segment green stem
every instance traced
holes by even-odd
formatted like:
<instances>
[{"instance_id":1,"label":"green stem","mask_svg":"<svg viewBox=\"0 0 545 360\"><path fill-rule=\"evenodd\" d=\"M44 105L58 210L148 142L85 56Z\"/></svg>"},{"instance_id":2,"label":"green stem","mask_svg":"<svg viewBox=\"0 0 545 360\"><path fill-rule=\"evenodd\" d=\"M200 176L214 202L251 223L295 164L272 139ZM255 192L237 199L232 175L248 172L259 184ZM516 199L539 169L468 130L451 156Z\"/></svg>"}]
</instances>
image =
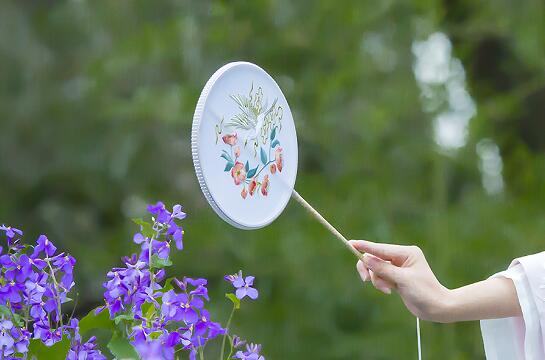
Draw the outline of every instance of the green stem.
<instances>
[{"instance_id":1,"label":"green stem","mask_svg":"<svg viewBox=\"0 0 545 360\"><path fill-rule=\"evenodd\" d=\"M236 309L235 305L233 305L233 307L226 325L225 332L224 336L223 337L222 343L220 356L220 360L222 360L224 359L225 347L226 338L227 338L230 325Z\"/></svg>"},{"instance_id":2,"label":"green stem","mask_svg":"<svg viewBox=\"0 0 545 360\"><path fill-rule=\"evenodd\" d=\"M61 307L60 299L58 295L59 293L59 288L58 283L55 276L54 271L50 263L49 258L50 257L46 257L46 262L50 270L50 273L57 293L56 295L58 316L60 320L60 327L64 326L63 325ZM59 325L59 321L57 321L57 325Z\"/></svg>"}]
</instances>

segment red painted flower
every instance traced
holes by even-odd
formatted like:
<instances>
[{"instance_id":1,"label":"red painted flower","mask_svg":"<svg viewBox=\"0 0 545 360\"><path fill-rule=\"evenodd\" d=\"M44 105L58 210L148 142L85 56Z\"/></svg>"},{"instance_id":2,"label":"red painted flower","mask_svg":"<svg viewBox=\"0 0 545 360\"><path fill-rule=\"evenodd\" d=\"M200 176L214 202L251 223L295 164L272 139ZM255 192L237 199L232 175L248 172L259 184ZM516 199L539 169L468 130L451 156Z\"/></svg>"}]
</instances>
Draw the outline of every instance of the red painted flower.
<instances>
[{"instance_id":1,"label":"red painted flower","mask_svg":"<svg viewBox=\"0 0 545 360\"><path fill-rule=\"evenodd\" d=\"M271 174L275 174L277 169L276 167L276 163L275 165L274 163L270 165L270 170Z\"/></svg>"},{"instance_id":2,"label":"red painted flower","mask_svg":"<svg viewBox=\"0 0 545 360\"><path fill-rule=\"evenodd\" d=\"M222 139L224 142L224 143L232 146L236 144L237 140L237 134L236 132L232 134L227 134L222 137Z\"/></svg>"},{"instance_id":3,"label":"red painted flower","mask_svg":"<svg viewBox=\"0 0 545 360\"><path fill-rule=\"evenodd\" d=\"M261 186L261 193L265 196L269 195L268 194L268 187L270 182L269 181L269 175L265 175Z\"/></svg>"},{"instance_id":4,"label":"red painted flower","mask_svg":"<svg viewBox=\"0 0 545 360\"><path fill-rule=\"evenodd\" d=\"M276 165L278 169L279 172L281 172L283 167L283 161L282 148L280 147L278 147L275 152L275 157Z\"/></svg>"},{"instance_id":5,"label":"red painted flower","mask_svg":"<svg viewBox=\"0 0 545 360\"><path fill-rule=\"evenodd\" d=\"M244 200L247 196L247 191L245 187L244 187L241 192L241 196Z\"/></svg>"},{"instance_id":6,"label":"red painted flower","mask_svg":"<svg viewBox=\"0 0 545 360\"><path fill-rule=\"evenodd\" d=\"M239 146L236 146L234 150L234 152L235 158L236 158L240 157L240 153L241 151Z\"/></svg>"},{"instance_id":7,"label":"red painted flower","mask_svg":"<svg viewBox=\"0 0 545 360\"><path fill-rule=\"evenodd\" d=\"M237 161L231 170L231 174L234 180L235 185L239 185L246 180L246 171L243 163Z\"/></svg>"},{"instance_id":8,"label":"red painted flower","mask_svg":"<svg viewBox=\"0 0 545 360\"><path fill-rule=\"evenodd\" d=\"M255 179L252 179L249 185L248 190L250 195L253 196L254 193L256 189L257 185L257 183Z\"/></svg>"}]
</instances>

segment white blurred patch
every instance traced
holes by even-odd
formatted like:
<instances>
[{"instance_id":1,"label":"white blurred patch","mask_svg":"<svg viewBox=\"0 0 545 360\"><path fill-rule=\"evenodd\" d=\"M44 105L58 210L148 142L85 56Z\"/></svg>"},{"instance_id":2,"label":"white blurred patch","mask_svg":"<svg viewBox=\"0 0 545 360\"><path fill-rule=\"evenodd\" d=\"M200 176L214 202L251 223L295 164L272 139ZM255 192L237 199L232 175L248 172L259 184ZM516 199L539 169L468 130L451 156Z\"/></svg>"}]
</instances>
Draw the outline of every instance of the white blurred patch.
<instances>
[{"instance_id":1,"label":"white blurred patch","mask_svg":"<svg viewBox=\"0 0 545 360\"><path fill-rule=\"evenodd\" d=\"M489 195L494 195L502 192L504 188L504 183L502 174L503 164L499 148L491 139L483 139L476 145L476 150L479 157L479 169L481 173L482 183L485 190Z\"/></svg>"},{"instance_id":2,"label":"white blurred patch","mask_svg":"<svg viewBox=\"0 0 545 360\"><path fill-rule=\"evenodd\" d=\"M434 33L425 40L413 42L412 49L415 59L413 70L421 92L421 97L424 111L436 114L434 118L434 139L441 149L449 151L455 150L465 146L467 142L469 121L476 113L475 103L466 89L465 76L465 71L460 61L451 55L452 45L448 37L443 33Z\"/></svg>"}]
</instances>

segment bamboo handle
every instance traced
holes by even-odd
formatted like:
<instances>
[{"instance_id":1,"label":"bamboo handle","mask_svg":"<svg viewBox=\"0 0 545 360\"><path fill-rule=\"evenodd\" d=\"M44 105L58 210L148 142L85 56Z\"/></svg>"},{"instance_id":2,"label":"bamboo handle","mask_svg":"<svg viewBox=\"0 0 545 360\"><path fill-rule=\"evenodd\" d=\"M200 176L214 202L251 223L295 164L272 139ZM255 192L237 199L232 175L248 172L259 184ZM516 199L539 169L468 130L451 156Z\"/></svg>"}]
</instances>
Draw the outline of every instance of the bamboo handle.
<instances>
[{"instance_id":1,"label":"bamboo handle","mask_svg":"<svg viewBox=\"0 0 545 360\"><path fill-rule=\"evenodd\" d=\"M323 226L327 229L349 249L358 259L363 260L363 254L358 251L350 245L349 241L315 209L302 197L300 196L298 192L294 189L292 193L292 197L317 219Z\"/></svg>"}]
</instances>

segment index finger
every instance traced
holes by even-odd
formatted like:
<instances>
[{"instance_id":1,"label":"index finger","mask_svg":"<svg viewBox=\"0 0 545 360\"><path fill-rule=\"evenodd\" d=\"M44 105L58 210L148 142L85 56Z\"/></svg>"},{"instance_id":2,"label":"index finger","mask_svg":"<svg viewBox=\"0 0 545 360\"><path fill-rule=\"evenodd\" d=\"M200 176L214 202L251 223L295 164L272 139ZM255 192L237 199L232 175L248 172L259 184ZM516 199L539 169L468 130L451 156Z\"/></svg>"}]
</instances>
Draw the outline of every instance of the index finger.
<instances>
[{"instance_id":1,"label":"index finger","mask_svg":"<svg viewBox=\"0 0 545 360\"><path fill-rule=\"evenodd\" d=\"M365 240L350 240L350 244L359 251L368 253L376 256L384 260L391 261L395 265L399 265L405 261L409 256L409 247L400 245L381 243L377 243Z\"/></svg>"}]
</instances>

